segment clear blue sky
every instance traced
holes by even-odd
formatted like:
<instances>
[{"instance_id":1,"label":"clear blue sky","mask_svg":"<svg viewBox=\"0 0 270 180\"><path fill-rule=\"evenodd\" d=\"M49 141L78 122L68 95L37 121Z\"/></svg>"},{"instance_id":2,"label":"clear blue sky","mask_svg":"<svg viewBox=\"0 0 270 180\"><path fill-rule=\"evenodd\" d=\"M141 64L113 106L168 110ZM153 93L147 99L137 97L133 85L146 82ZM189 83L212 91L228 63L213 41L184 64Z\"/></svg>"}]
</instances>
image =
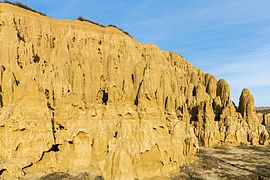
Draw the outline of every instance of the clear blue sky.
<instances>
[{"instance_id":1,"label":"clear blue sky","mask_svg":"<svg viewBox=\"0 0 270 180\"><path fill-rule=\"evenodd\" d=\"M79 15L102 24L114 24L128 32L140 42L157 44L162 49L176 52L184 56L195 66L220 78L224 78L230 83L233 99L237 104L242 88L246 87L249 88L255 97L255 102L256 106L270 106L270 8L270 0L170 0L166 1L156 0L48 0L44 1L32 0L21 0L21 2L54 18L63 19L76 19Z\"/></svg>"}]
</instances>

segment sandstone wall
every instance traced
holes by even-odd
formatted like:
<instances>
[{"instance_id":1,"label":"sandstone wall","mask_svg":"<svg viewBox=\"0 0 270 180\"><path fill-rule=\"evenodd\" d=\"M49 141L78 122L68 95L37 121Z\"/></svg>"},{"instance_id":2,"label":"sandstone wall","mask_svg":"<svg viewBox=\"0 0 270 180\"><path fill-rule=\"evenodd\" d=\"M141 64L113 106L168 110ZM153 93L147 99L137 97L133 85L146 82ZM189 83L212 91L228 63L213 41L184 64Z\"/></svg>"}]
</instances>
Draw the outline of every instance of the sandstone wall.
<instances>
[{"instance_id":1,"label":"sandstone wall","mask_svg":"<svg viewBox=\"0 0 270 180\"><path fill-rule=\"evenodd\" d=\"M17 7L0 3L0 118L0 174L4 177L14 178L23 177L38 177L54 171L68 171L74 173L85 171L95 175L100 175L107 179L140 179L169 176L178 170L179 166L192 161L199 145L204 146L251 144L267 144L269 136L265 127L256 115L254 108L254 98L247 89L243 89L238 110L230 98L230 86L224 79L218 80L213 76L205 73L194 67L181 56L175 53L160 50L157 46L144 44L138 42L117 29L112 27L103 28L90 23L77 21L62 21L51 19Z\"/></svg>"},{"instance_id":2,"label":"sandstone wall","mask_svg":"<svg viewBox=\"0 0 270 180\"><path fill-rule=\"evenodd\" d=\"M264 114L263 123L265 125L268 132L269 134L270 132L270 114L269 113L265 115Z\"/></svg>"}]
</instances>

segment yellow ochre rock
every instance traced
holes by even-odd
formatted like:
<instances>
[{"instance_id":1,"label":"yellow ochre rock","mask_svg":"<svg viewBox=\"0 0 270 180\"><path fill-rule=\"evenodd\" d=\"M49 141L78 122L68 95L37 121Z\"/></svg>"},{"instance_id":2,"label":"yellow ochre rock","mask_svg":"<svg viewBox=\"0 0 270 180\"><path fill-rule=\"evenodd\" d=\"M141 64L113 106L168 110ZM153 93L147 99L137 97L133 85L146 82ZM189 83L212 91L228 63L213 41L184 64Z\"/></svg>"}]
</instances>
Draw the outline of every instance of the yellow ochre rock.
<instances>
[{"instance_id":1,"label":"yellow ochre rock","mask_svg":"<svg viewBox=\"0 0 270 180\"><path fill-rule=\"evenodd\" d=\"M160 50L156 45L141 44L115 27L103 27L87 22L52 19L30 11L5 3L0 3L0 178L7 179L24 178L28 179L41 177L52 172L68 172L75 175L85 171L93 177L102 177L106 179L143 179L169 177L178 171L180 166L193 161L199 145L204 146L251 144L267 144L269 137L266 127L262 125L254 112L254 99L246 89L242 94L238 111L230 97L230 88L225 80L217 81L215 77L194 67L181 56L175 53Z\"/></svg>"},{"instance_id":2,"label":"yellow ochre rock","mask_svg":"<svg viewBox=\"0 0 270 180\"><path fill-rule=\"evenodd\" d=\"M239 101L239 104L238 111L242 114L243 118L251 118L254 113L255 113L254 102L254 98L253 96L247 88L244 88L242 91Z\"/></svg>"}]
</instances>

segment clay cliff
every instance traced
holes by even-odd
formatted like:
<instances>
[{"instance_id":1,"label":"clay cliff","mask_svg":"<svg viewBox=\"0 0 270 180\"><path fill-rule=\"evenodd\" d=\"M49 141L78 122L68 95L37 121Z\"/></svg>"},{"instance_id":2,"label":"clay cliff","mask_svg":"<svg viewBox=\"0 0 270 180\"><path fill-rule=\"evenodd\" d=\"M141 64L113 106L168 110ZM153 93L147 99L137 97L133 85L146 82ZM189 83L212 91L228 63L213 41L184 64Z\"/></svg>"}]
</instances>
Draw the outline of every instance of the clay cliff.
<instances>
[{"instance_id":1,"label":"clay cliff","mask_svg":"<svg viewBox=\"0 0 270 180\"><path fill-rule=\"evenodd\" d=\"M0 163L0 178L28 178L39 177L54 172L68 172L72 174L77 174L81 172L88 172L92 177L101 176L107 179L144 179L160 177L168 177L178 171L179 167L194 160L195 154L199 146L207 146L253 144L267 145L269 141L269 135L261 117L256 114L254 107L254 99L249 90L244 89L241 95L238 109L231 99L229 85L224 79L219 80L195 67L181 56L175 53L161 50L156 46L138 42L115 27L103 27L87 22L52 19L30 11L5 3L0 3Z\"/></svg>"}]
</instances>

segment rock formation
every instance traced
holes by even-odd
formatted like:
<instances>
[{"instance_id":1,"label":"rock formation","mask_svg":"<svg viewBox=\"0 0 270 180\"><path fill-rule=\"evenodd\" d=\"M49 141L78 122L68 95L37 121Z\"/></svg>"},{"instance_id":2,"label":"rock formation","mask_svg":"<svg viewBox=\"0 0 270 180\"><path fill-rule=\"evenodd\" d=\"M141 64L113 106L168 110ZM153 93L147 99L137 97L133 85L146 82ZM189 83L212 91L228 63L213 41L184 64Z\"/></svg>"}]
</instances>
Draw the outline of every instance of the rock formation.
<instances>
[{"instance_id":1,"label":"rock formation","mask_svg":"<svg viewBox=\"0 0 270 180\"><path fill-rule=\"evenodd\" d=\"M55 20L27 10L4 3L0 3L0 146L0 177L7 178L27 178L40 177L53 172L69 172L76 175L84 171L90 173L93 177L98 176L107 179L140 179L160 177L168 177L173 173L178 171L178 167L192 161L199 145L204 146L215 146L225 144L235 145L244 144L267 144L269 139L268 133L254 112L254 99L248 90L244 90L241 96L238 110L230 98L230 87L225 80L217 81L215 77L194 67L181 56L175 53L160 50L156 45L141 44L115 27L102 27L88 22Z\"/></svg>"},{"instance_id":2,"label":"rock formation","mask_svg":"<svg viewBox=\"0 0 270 180\"><path fill-rule=\"evenodd\" d=\"M269 134L270 132L270 114L269 113L265 115L264 116L262 121L264 125L265 125L268 132Z\"/></svg>"},{"instance_id":3,"label":"rock formation","mask_svg":"<svg viewBox=\"0 0 270 180\"><path fill-rule=\"evenodd\" d=\"M241 94L240 98L238 110L242 115L244 119L251 119L252 121L252 116L253 118L255 112L254 103L254 98L253 96L247 88L244 88Z\"/></svg>"}]
</instances>

